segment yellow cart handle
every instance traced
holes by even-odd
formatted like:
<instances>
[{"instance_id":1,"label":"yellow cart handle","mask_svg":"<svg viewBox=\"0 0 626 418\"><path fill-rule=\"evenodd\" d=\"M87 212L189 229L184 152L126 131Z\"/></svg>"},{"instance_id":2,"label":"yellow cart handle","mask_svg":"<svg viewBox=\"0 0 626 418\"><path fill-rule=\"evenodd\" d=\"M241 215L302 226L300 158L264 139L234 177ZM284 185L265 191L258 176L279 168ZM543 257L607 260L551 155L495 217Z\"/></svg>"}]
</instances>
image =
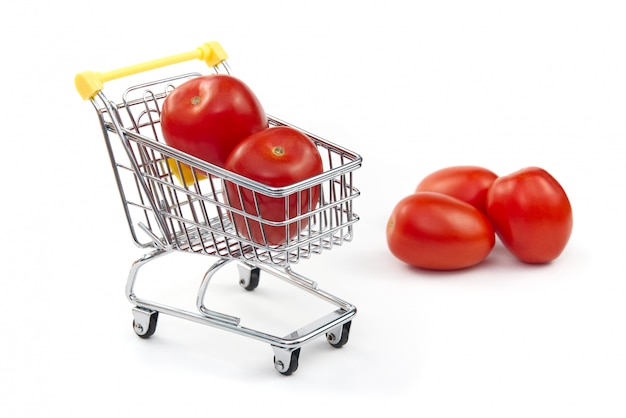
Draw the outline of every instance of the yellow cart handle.
<instances>
[{"instance_id":1,"label":"yellow cart handle","mask_svg":"<svg viewBox=\"0 0 626 418\"><path fill-rule=\"evenodd\" d=\"M173 55L158 59L102 73L89 71L85 71L80 73L75 76L75 85L78 92L84 100L90 99L103 89L104 83L110 81L143 72L195 59L204 60L209 67L217 66L228 58L228 56L220 44L214 40L206 43L192 51Z\"/></svg>"}]
</instances>

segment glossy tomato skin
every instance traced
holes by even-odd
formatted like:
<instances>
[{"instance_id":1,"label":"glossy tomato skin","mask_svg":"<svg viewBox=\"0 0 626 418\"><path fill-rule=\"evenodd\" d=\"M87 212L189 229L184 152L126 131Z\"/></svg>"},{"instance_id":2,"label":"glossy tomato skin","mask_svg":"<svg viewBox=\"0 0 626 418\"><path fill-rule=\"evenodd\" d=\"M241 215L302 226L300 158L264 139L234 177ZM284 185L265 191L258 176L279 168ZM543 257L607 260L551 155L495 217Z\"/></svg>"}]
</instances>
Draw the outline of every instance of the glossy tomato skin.
<instances>
[{"instance_id":1,"label":"glossy tomato skin","mask_svg":"<svg viewBox=\"0 0 626 418\"><path fill-rule=\"evenodd\" d=\"M529 167L497 179L488 192L486 201L487 213L501 242L520 260L527 263L538 264L550 262L560 255L569 241L573 226L573 215L570 202L561 185L546 170L536 167Z\"/></svg>"},{"instance_id":2,"label":"glossy tomato skin","mask_svg":"<svg viewBox=\"0 0 626 418\"><path fill-rule=\"evenodd\" d=\"M386 236L389 249L396 258L415 267L433 270L454 270L466 268L478 264L488 256L495 243L494 231L486 216L473 206L456 198L435 192L417 192L402 199L394 208L387 224Z\"/></svg>"},{"instance_id":3,"label":"glossy tomato skin","mask_svg":"<svg viewBox=\"0 0 626 418\"><path fill-rule=\"evenodd\" d=\"M426 191L442 193L456 198L471 204L482 212L486 214L485 205L486 195L489 188L498 176L493 172L483 167L466 165L468 166L454 166L441 169L434 172L423 178L416 188L416 191Z\"/></svg>"},{"instance_id":4,"label":"glossy tomato skin","mask_svg":"<svg viewBox=\"0 0 626 418\"><path fill-rule=\"evenodd\" d=\"M269 124L264 110L258 99L246 84L234 77L223 74L196 77L186 82L170 92L164 101L161 113L161 127L164 140L169 145L203 160L222 167L230 153L238 143L250 135L266 128Z\"/></svg>"},{"instance_id":5,"label":"glossy tomato skin","mask_svg":"<svg viewBox=\"0 0 626 418\"><path fill-rule=\"evenodd\" d=\"M231 171L271 187L279 187L288 186L319 174L323 172L323 162L315 144L302 132L290 127L272 127L250 136L237 146L226 161L225 168ZM233 182L226 182L226 192L231 205L237 209L243 209L246 213L259 216L266 221L281 222L281 225L262 224L238 214L230 213L239 234L263 245L277 246L286 242L298 233L298 222L285 223L289 220L307 213L316 208L320 197L320 186L318 185L286 197L273 197L257 193L258 211L253 192L243 187L239 188ZM308 218L304 217L299 223L300 232L308 225Z\"/></svg>"}]
</instances>

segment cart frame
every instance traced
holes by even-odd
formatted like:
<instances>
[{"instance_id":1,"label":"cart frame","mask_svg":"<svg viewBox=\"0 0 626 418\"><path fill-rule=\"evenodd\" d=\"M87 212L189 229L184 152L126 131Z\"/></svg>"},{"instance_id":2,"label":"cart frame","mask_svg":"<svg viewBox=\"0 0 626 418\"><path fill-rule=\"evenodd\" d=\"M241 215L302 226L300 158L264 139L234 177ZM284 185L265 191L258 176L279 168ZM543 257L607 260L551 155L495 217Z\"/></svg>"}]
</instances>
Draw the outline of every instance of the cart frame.
<instances>
[{"instance_id":1,"label":"cart frame","mask_svg":"<svg viewBox=\"0 0 626 418\"><path fill-rule=\"evenodd\" d=\"M267 114L269 126L290 126L303 132L315 143L324 161L324 170L321 174L287 187L269 187L201 160L165 144L160 137L160 105L172 89L189 79L203 75L199 73L188 73L133 86L126 89L119 102L112 102L103 91L105 82L194 59L202 60L217 73L230 73L225 52L217 42L209 42L194 50L105 73L85 72L76 75L75 85L83 99L91 101L97 113L132 238L138 247L151 250L132 264L126 283L126 296L133 306L133 329L139 337L148 338L154 334L159 313L165 314L229 331L270 344L274 353L274 366L281 374L288 375L296 371L301 346L322 334L333 347L341 347L347 343L351 322L356 313L355 306L321 289L316 282L294 272L292 266L302 260L352 240L354 223L360 219L352 210L352 200L361 194L353 185L353 171L361 166L362 158L357 154ZM204 303L210 280L224 265L237 260L240 286L251 291L258 287L260 272L290 284L334 305L336 309L284 336L279 336L242 326L240 318L209 309ZM192 312L138 296L134 291L141 268L150 262L176 251L181 251L217 257L202 278L196 296L196 311ZM250 191L256 201L261 196L284 200L287 214L285 221L266 221L258 207L255 213L238 208L226 191L226 182L234 183L238 190ZM251 239L250 227L282 227L286 232L285 243L278 246ZM320 198L307 204L309 210L289 214L289 198L302 199L313 188L320 188ZM244 217L247 231L243 231L230 221L235 216ZM296 229L295 237L290 236L291 229Z\"/></svg>"}]
</instances>

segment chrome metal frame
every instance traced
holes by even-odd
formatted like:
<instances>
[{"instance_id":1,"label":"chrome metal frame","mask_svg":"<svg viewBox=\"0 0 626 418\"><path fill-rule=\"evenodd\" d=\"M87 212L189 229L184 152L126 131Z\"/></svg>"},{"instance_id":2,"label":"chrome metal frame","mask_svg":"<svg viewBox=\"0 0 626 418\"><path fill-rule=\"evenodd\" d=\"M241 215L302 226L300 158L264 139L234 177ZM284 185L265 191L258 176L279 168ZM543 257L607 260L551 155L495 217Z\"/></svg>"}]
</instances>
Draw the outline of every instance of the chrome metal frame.
<instances>
[{"instance_id":1,"label":"chrome metal frame","mask_svg":"<svg viewBox=\"0 0 626 418\"><path fill-rule=\"evenodd\" d=\"M356 312L356 307L320 289L317 283L294 272L292 266L300 261L352 240L354 223L360 218L353 212L352 201L360 194L353 184L353 171L361 166L361 156L301 129L316 144L324 162L324 170L321 174L287 187L269 187L198 159L169 146L160 139L160 111L162 102L170 91L185 81L201 74L191 73L130 87L118 103L110 101L102 90L91 100L97 112L132 238L139 247L152 250L134 262L130 270L126 286L127 299L133 304L134 328L138 336L147 337L154 332L158 312L243 335L270 344L274 351L274 364L279 373L290 374L295 371L300 347L314 338L324 334L332 345L339 347L345 343L350 323ZM238 261L241 285L250 285L252 275L260 272L293 285L335 306L335 310L285 336L278 336L241 326L240 318L212 310L205 306L205 296L212 277L224 266L233 261ZM196 297L196 313L141 298L134 292L140 269L148 263L175 251L197 253L217 258L201 280ZM287 215L286 221L266 221L258 209L251 212L240 203L238 207L226 191L225 183L234 183L240 193L244 190L253 193L255 202L262 196L284 200L287 209L290 197L313 196L305 191L320 188L320 199L306 202L309 210ZM272 227L284 228L286 235L284 244L275 245L252 238L250 232L252 227L260 227L262 231ZM190 167L193 178L189 184L176 178L170 165L172 160L181 173L183 164ZM235 215L245 218L245 231L231 221ZM293 126L269 115L270 126ZM230 72L224 61L216 70ZM202 180L197 173L201 173L207 178ZM297 232L291 236L290 229Z\"/></svg>"}]
</instances>

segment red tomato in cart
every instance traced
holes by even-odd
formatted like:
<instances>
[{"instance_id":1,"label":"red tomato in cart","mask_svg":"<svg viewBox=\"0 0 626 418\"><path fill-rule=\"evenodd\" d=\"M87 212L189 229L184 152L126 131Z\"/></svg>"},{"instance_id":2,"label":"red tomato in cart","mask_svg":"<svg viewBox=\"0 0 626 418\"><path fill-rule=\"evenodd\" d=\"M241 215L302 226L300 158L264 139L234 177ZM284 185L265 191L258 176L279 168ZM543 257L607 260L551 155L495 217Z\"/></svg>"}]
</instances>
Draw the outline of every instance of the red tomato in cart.
<instances>
[{"instance_id":1,"label":"red tomato in cart","mask_svg":"<svg viewBox=\"0 0 626 418\"><path fill-rule=\"evenodd\" d=\"M230 153L238 143L250 135L266 128L268 124L266 115L258 99L248 86L238 79L229 75L217 74L193 78L170 92L164 101L161 113L161 127L164 140L168 145L203 160L222 167Z\"/></svg>"},{"instance_id":2,"label":"red tomato in cart","mask_svg":"<svg viewBox=\"0 0 626 418\"><path fill-rule=\"evenodd\" d=\"M404 262L419 268L435 270L453 270L465 268L478 264L488 256L496 242L493 228L485 215L473 206L456 198L435 192L417 192L402 199L394 208L387 224L386 236L389 249L394 256Z\"/></svg>"},{"instance_id":3,"label":"red tomato in cart","mask_svg":"<svg viewBox=\"0 0 626 418\"><path fill-rule=\"evenodd\" d=\"M565 192L559 183L545 170L535 167L529 167L497 179L488 192L486 201L487 213L501 242L518 258L527 263L545 263L553 260L561 254L570 238L573 226L573 217L571 205Z\"/></svg>"},{"instance_id":4,"label":"red tomato in cart","mask_svg":"<svg viewBox=\"0 0 626 418\"><path fill-rule=\"evenodd\" d=\"M279 187L288 186L319 174L323 172L323 162L315 144L302 132L290 127L271 127L248 137L237 146L226 161L224 168L270 187ZM257 193L247 188L239 187L234 182L226 182L226 190L231 206L237 209L242 209L248 214L261 217L265 221L283 223L279 226L259 222L235 213L230 213L239 234L260 244L276 246L285 243L300 231L304 231L308 224L308 217L304 217L298 222L284 222L306 214L316 208L320 195L320 185L283 197L273 197Z\"/></svg>"},{"instance_id":5,"label":"red tomato in cart","mask_svg":"<svg viewBox=\"0 0 626 418\"><path fill-rule=\"evenodd\" d=\"M486 214L485 204L486 195L489 188L497 177L495 173L485 168L477 166L454 166L441 169L434 172L423 178L416 188L417 192L422 191L439 192L456 198L471 204L482 212Z\"/></svg>"}]
</instances>

